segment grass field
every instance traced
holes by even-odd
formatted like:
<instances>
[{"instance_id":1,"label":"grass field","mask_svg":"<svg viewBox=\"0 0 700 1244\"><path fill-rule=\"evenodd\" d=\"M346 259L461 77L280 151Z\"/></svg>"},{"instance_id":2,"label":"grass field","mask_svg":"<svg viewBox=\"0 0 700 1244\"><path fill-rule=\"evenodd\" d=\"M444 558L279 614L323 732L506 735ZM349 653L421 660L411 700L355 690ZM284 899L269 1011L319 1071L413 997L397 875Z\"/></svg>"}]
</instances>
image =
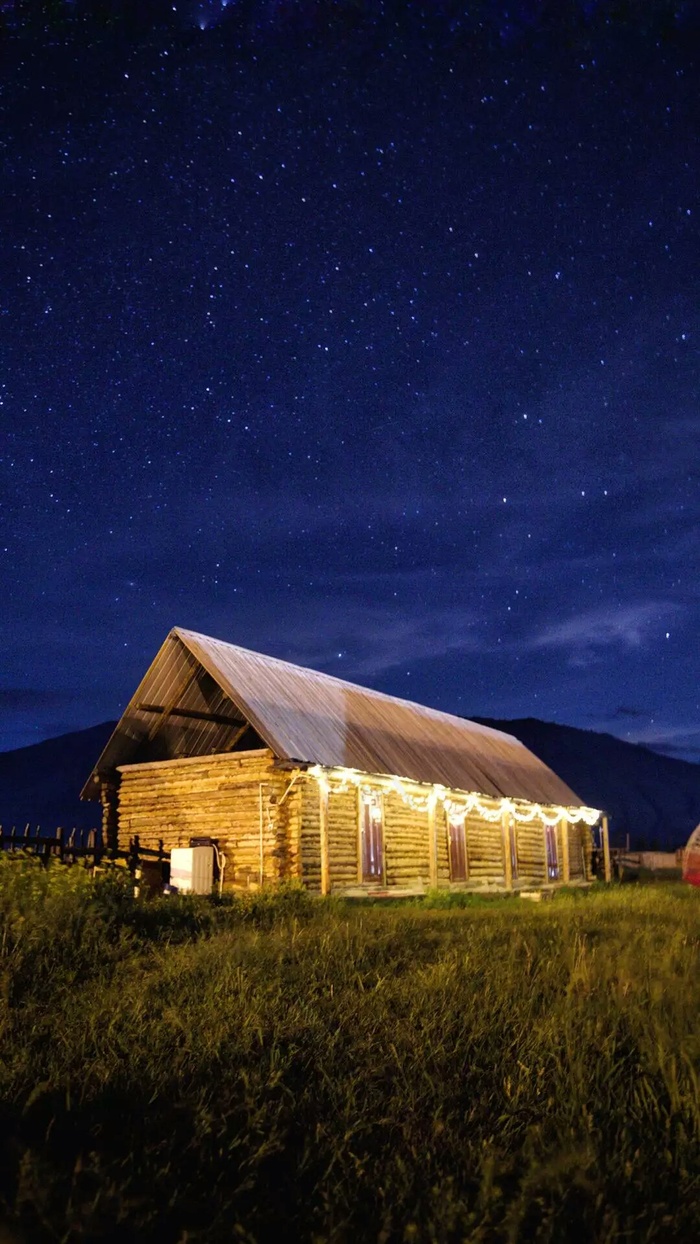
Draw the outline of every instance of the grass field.
<instances>
[{"instance_id":1,"label":"grass field","mask_svg":"<svg viewBox=\"0 0 700 1244\"><path fill-rule=\"evenodd\" d=\"M313 901L297 889L236 904L170 898L137 905L115 877L92 882L83 871L0 860L0 1209L8 1240L213 1241L567 1241L696 1241L700 1216L700 892L678 886L631 886L567 895L537 906L515 899L473 901L462 906L353 907Z\"/></svg>"}]
</instances>

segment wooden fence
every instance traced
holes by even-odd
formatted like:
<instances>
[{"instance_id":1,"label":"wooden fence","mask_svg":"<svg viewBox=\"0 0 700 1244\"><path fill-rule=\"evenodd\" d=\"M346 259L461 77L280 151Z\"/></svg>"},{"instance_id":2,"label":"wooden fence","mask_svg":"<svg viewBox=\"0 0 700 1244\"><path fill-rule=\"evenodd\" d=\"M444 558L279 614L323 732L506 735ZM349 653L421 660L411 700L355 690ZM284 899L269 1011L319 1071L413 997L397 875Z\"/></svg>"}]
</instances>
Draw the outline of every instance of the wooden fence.
<instances>
[{"instance_id":1,"label":"wooden fence","mask_svg":"<svg viewBox=\"0 0 700 1244\"><path fill-rule=\"evenodd\" d=\"M0 850L9 855L29 855L38 857L46 867L52 859L68 865L82 860L96 868L106 861L125 863L137 881L144 868L157 875L160 868L160 878L164 884L169 878L170 856L161 839L157 848L142 847L137 836L131 839L128 850L124 851L110 849L105 846L100 831L75 828L69 829L59 827L51 831L42 830L41 826L27 824L21 830L14 826L7 830L0 824Z\"/></svg>"}]
</instances>

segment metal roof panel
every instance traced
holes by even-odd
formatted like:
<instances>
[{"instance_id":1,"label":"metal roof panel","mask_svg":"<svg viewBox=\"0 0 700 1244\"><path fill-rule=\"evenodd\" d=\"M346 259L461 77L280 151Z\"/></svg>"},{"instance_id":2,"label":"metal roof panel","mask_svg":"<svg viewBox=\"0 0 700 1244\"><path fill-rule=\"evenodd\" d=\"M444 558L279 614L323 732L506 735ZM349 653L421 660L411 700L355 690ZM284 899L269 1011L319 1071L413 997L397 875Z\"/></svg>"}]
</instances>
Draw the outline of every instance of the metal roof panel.
<instances>
[{"instance_id":1,"label":"metal roof panel","mask_svg":"<svg viewBox=\"0 0 700 1244\"><path fill-rule=\"evenodd\" d=\"M516 738L486 726L364 687L177 627L178 637L218 680L279 758L399 776L421 782L440 783L449 788L571 806L583 803L563 781Z\"/></svg>"}]
</instances>

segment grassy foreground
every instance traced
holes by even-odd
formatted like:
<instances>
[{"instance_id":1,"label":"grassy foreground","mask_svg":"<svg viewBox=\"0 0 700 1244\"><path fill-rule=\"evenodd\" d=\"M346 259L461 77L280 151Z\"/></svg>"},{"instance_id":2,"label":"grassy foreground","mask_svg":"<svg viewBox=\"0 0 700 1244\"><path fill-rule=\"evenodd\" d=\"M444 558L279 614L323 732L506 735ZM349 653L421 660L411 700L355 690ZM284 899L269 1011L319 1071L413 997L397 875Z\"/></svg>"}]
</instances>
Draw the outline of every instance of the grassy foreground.
<instances>
[{"instance_id":1,"label":"grassy foreground","mask_svg":"<svg viewBox=\"0 0 700 1244\"><path fill-rule=\"evenodd\" d=\"M92 882L79 868L48 870L0 858L0 1212L6 1240L215 1241L567 1241L689 1241L697 1238L700 1210L700 893L679 886L625 887L531 905L513 898L444 909L422 905L374 908L315 903L297 890L233 905L171 899L136 905L115 877Z\"/></svg>"}]
</instances>

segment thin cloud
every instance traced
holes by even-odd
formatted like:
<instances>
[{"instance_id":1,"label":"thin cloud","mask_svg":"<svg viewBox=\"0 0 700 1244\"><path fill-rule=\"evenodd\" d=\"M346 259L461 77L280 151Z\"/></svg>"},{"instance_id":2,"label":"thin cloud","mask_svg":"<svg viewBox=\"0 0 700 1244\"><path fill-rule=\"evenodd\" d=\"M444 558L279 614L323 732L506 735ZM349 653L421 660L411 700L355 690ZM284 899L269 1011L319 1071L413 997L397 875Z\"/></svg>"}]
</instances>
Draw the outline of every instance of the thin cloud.
<instances>
[{"instance_id":1,"label":"thin cloud","mask_svg":"<svg viewBox=\"0 0 700 1244\"><path fill-rule=\"evenodd\" d=\"M484 647L478 636L476 619L466 610L455 607L413 607L409 613L389 607L363 607L351 602L327 601L309 608L303 615L297 613L286 621L284 651L280 651L279 631L259 636L260 647L287 659L349 679L374 678L390 670L457 653L475 652Z\"/></svg>"},{"instance_id":2,"label":"thin cloud","mask_svg":"<svg viewBox=\"0 0 700 1244\"><path fill-rule=\"evenodd\" d=\"M644 602L624 607L601 609L580 613L562 622L544 628L532 638L529 647L533 649L562 649L568 651L573 664L588 664L597 659L601 651L612 646L618 646L629 649L640 649L655 630L679 612L679 606L670 602Z\"/></svg>"}]
</instances>

